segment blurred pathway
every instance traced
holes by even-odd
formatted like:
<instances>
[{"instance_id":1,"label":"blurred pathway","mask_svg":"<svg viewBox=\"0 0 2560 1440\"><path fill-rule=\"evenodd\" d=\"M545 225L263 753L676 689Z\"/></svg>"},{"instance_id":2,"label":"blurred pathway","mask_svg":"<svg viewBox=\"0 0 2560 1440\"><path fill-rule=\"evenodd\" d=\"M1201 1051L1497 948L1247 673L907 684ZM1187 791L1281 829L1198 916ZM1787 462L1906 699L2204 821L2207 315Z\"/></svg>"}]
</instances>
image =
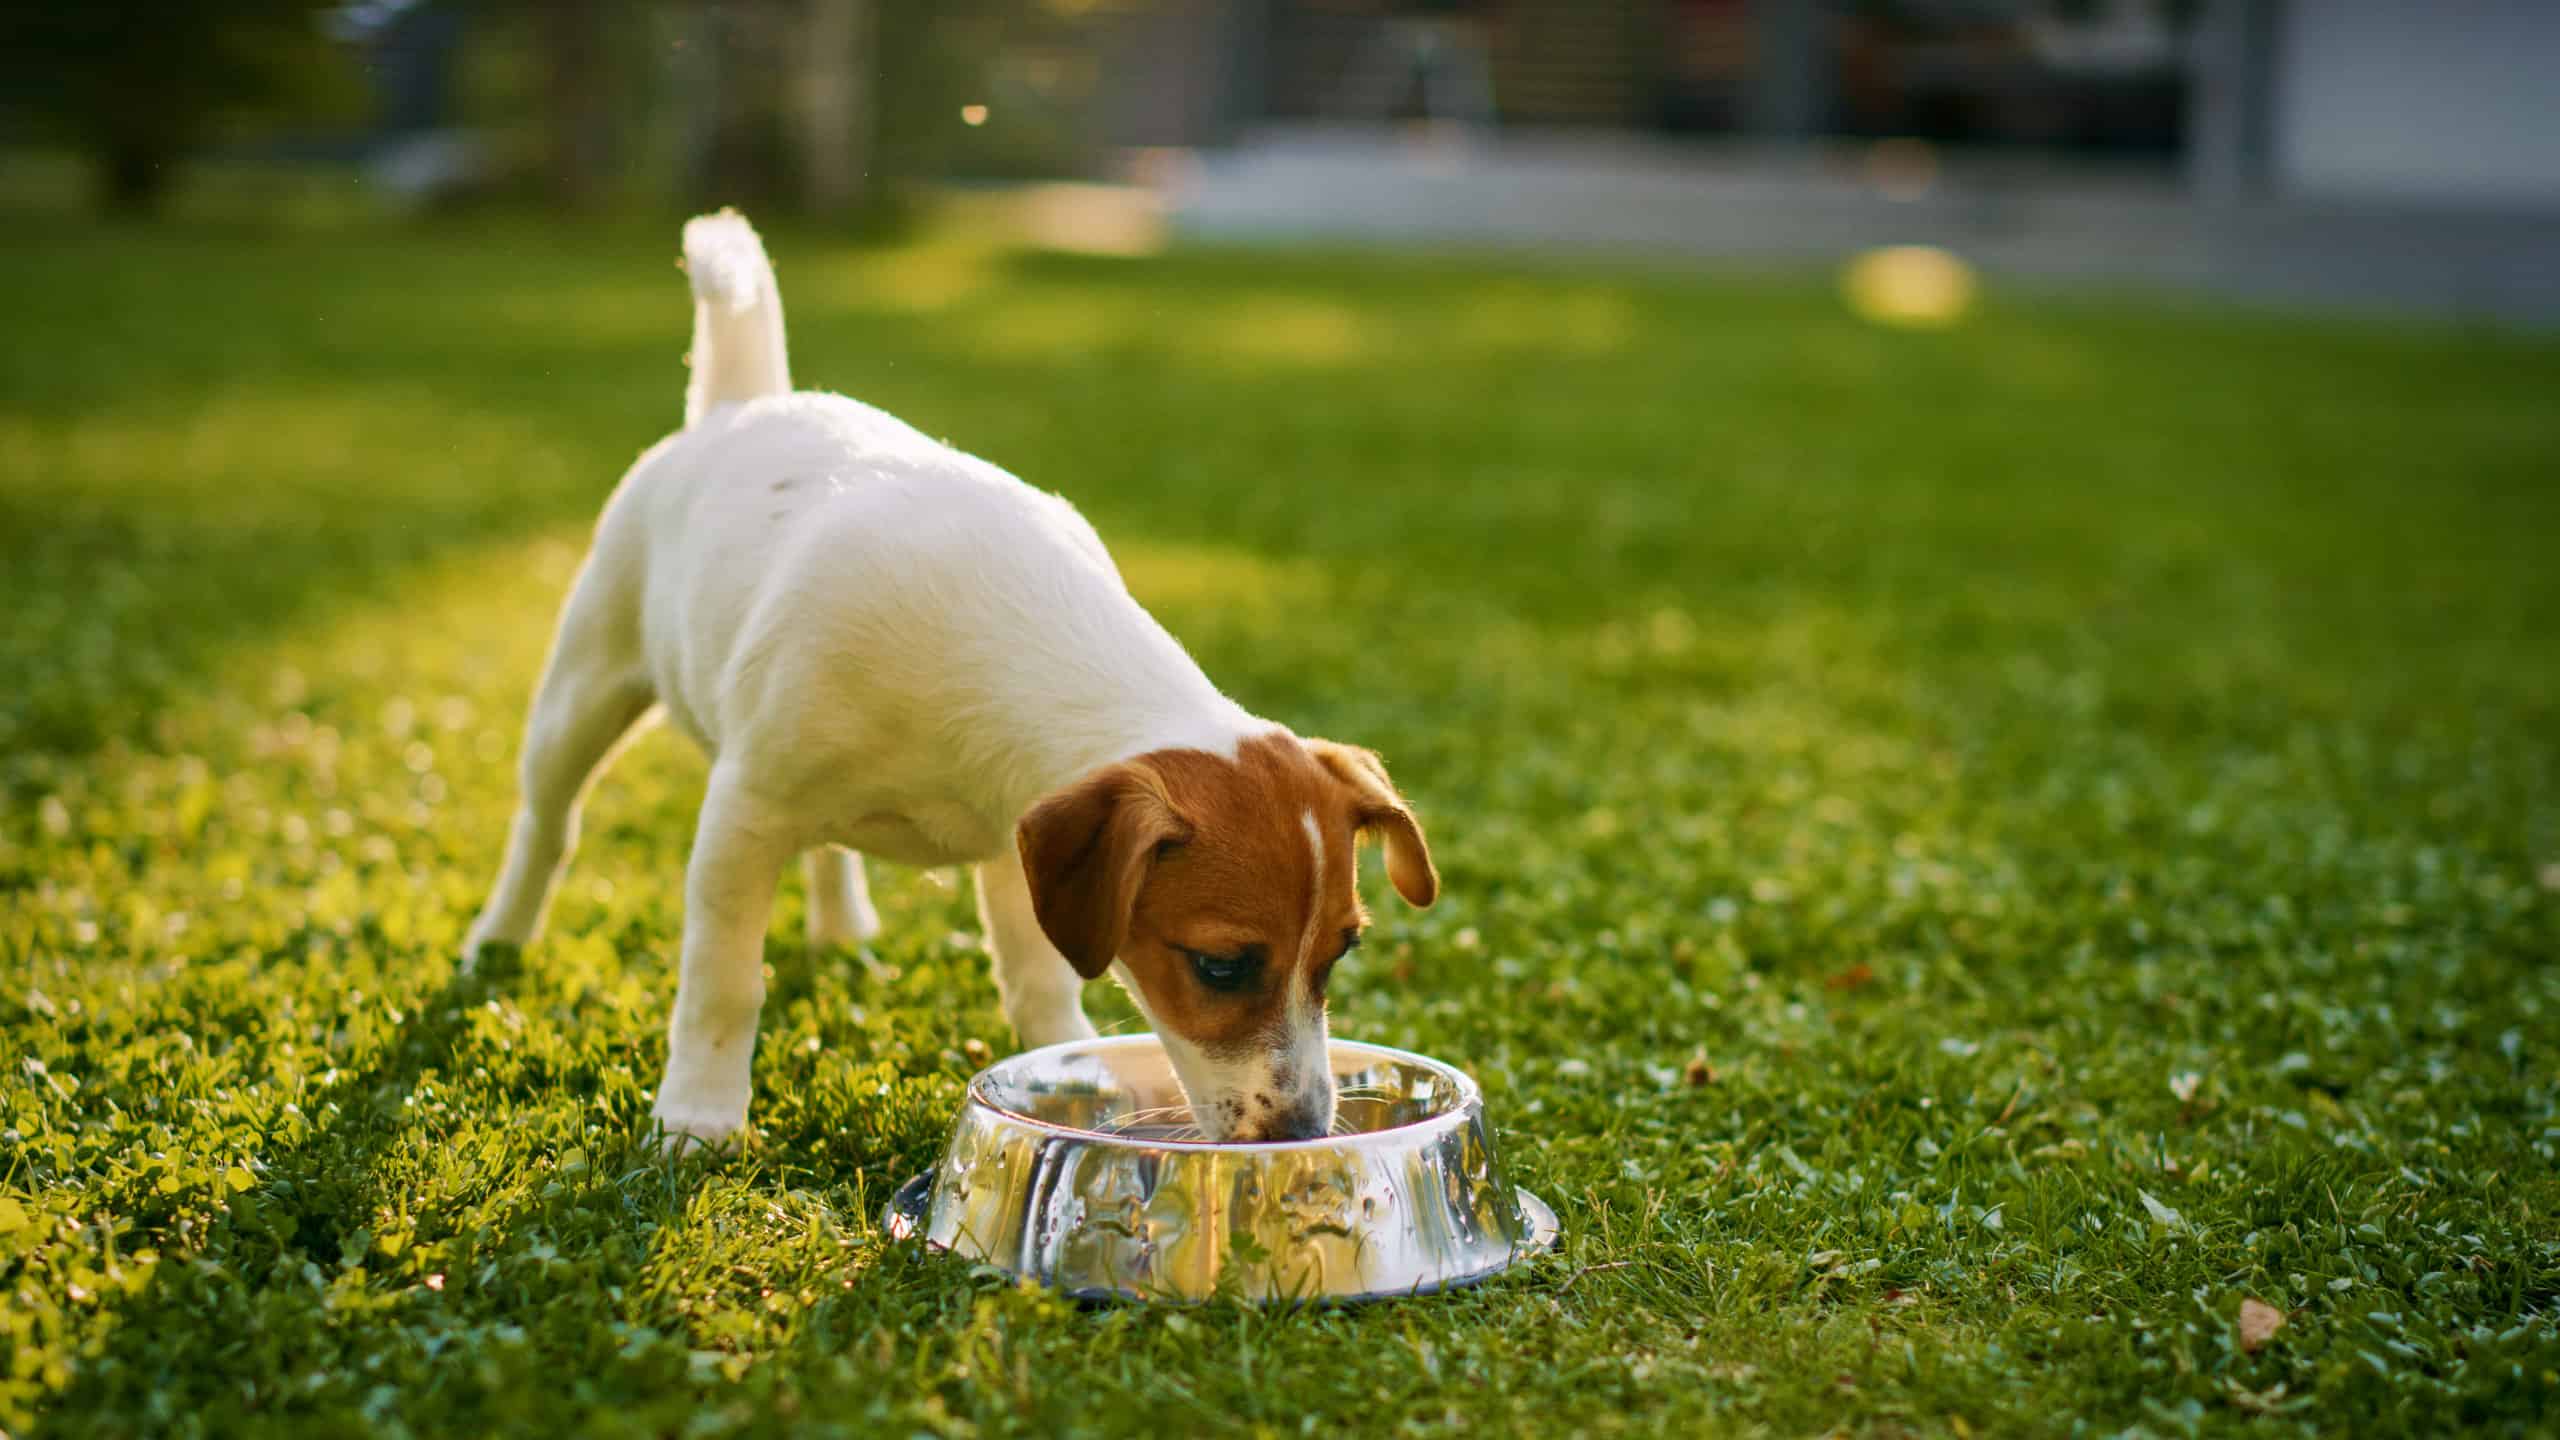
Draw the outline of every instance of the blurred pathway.
<instances>
[{"instance_id":1,"label":"blurred pathway","mask_svg":"<svg viewBox=\"0 0 2560 1440\"><path fill-rule=\"evenodd\" d=\"M1831 262L1873 245L1941 244L1994 274L2097 285L2185 289L2235 298L2490 319L2536 326L2560 325L2560 210L2536 213L2283 202L2213 206L2192 202L2170 175L2011 157L1951 156L1908 142L1845 142L1799 151L1648 140L1644 137L1507 132L1491 141L1309 127L1267 131L1228 151L1208 153L1170 188L1174 225L1186 235L1562 249L1782 263Z\"/></svg>"}]
</instances>

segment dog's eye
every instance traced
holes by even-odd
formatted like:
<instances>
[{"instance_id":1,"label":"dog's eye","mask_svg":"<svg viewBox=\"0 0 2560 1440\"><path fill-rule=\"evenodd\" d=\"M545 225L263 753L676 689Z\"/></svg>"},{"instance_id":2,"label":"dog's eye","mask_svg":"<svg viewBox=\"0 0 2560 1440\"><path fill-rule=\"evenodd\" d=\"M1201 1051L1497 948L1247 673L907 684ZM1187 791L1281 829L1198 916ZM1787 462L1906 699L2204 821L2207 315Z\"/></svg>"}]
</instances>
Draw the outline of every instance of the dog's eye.
<instances>
[{"instance_id":1,"label":"dog's eye","mask_svg":"<svg viewBox=\"0 0 2560 1440\"><path fill-rule=\"evenodd\" d=\"M1215 955L1187 950L1183 951L1201 984L1210 990L1225 993L1236 993L1252 989L1258 981L1264 961L1264 949L1255 944L1230 955Z\"/></svg>"}]
</instances>

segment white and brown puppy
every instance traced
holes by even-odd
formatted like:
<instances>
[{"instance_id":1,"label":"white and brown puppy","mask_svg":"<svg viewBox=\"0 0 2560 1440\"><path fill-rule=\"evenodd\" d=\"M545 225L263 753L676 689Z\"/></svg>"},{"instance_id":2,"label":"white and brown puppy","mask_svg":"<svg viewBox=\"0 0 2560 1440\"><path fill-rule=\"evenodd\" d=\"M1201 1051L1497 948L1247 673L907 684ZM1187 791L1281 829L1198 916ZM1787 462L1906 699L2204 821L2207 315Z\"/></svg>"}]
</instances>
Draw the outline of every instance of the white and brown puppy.
<instances>
[{"instance_id":1,"label":"white and brown puppy","mask_svg":"<svg viewBox=\"0 0 2560 1440\"><path fill-rule=\"evenodd\" d=\"M1130 594L1093 529L1066 503L855 400L790 390L779 292L758 238L744 219L728 212L689 222L683 244L696 304L685 427L644 454L614 492L564 609L526 729L520 804L495 892L470 929L465 950L532 940L574 841L582 792L628 734L661 711L713 760L688 867L679 988L655 1114L670 1135L724 1142L744 1125L762 993L762 944L780 871L803 855L813 941L849 942L877 931L856 850L915 865L971 864L1005 1015L1028 1046L1092 1036L1079 987L1108 969L1125 985L1167 1046L1203 1133L1214 1139L1291 1139L1327 1133L1336 1107L1326 1056L1325 983L1366 922L1356 889L1355 838L1381 837L1393 886L1415 906L1432 902L1438 882L1421 830L1374 755L1259 720L1226 698Z\"/></svg>"}]
</instances>

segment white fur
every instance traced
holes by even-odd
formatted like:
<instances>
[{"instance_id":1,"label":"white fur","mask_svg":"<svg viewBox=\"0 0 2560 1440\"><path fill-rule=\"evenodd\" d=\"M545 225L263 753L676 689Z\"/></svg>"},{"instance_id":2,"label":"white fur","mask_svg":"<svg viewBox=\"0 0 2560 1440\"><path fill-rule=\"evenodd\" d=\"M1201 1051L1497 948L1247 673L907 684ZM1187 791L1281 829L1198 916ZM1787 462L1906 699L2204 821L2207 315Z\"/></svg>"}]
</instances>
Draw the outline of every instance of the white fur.
<instances>
[{"instance_id":1,"label":"white fur","mask_svg":"<svg viewBox=\"0 0 2560 1440\"><path fill-rule=\"evenodd\" d=\"M695 298L694 342L687 356L692 372L687 391L685 417L689 427L718 405L791 391L779 294L770 264L752 227L732 209L689 220L683 231L684 264Z\"/></svg>"},{"instance_id":2,"label":"white fur","mask_svg":"<svg viewBox=\"0 0 2560 1440\"><path fill-rule=\"evenodd\" d=\"M531 941L574 842L581 795L618 745L656 711L697 742L713 761L688 870L680 983L655 1113L670 1133L721 1141L743 1125L762 982L761 949L778 874L794 854L807 853L812 938L847 941L877 931L855 850L915 865L973 864L1006 1014L1029 1045L1090 1036L1076 976L1038 927L1013 839L1017 819L1037 800L1109 763L1170 746L1233 754L1241 738L1275 729L1229 701L1130 594L1093 529L1068 505L871 407L831 394L789 393L780 300L753 229L726 211L688 223L684 246L697 309L686 427L643 454L607 504L566 606L528 722L522 764L523 797L499 880L465 947ZM1180 1069L1195 1098L1228 1092L1196 1063Z\"/></svg>"},{"instance_id":3,"label":"white fur","mask_svg":"<svg viewBox=\"0 0 2560 1440\"><path fill-rule=\"evenodd\" d=\"M1288 1023L1271 1059L1276 1080L1284 1078L1292 1083L1277 1086L1282 1105L1314 1118L1317 1124L1329 1125L1335 1112L1336 1099L1330 1071L1327 1011L1305 985L1296 985L1288 997ZM1302 811L1301 822L1312 852L1308 929L1301 939L1301 971L1313 964L1315 948L1325 943L1322 900L1326 886L1326 848L1322 829L1312 811Z\"/></svg>"}]
</instances>

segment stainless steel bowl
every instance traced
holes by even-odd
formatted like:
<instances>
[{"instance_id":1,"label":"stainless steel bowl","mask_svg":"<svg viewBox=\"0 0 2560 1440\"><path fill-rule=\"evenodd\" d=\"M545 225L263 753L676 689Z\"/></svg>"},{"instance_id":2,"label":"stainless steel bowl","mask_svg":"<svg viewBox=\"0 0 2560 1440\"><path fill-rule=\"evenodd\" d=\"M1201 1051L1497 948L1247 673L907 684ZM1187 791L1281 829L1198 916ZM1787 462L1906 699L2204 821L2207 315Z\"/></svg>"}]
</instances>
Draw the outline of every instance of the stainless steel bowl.
<instances>
[{"instance_id":1,"label":"stainless steel bowl","mask_svg":"<svg viewBox=\"0 0 2560 1440\"><path fill-rule=\"evenodd\" d=\"M884 1218L891 1231L1088 1298L1161 1299L1354 1300L1427 1293L1479 1282L1552 1245L1557 1225L1549 1207L1507 1181L1474 1082L1461 1071L1415 1053L1336 1039L1330 1047L1344 1133L1322 1140L1218 1145L1189 1140L1182 1094L1159 1041L1140 1034L1046 1047L1004 1060L975 1075L940 1166L902 1189Z\"/></svg>"}]
</instances>

